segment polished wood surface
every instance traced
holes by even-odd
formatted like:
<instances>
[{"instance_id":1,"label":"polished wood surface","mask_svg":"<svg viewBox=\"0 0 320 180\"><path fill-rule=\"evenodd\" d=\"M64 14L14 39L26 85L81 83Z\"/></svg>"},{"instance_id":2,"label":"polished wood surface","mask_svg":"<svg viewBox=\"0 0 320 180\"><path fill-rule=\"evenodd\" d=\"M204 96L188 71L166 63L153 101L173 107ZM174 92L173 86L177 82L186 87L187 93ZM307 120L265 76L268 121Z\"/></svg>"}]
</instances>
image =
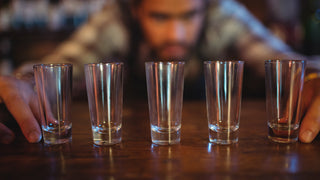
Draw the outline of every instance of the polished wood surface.
<instances>
[{"instance_id":1,"label":"polished wood surface","mask_svg":"<svg viewBox=\"0 0 320 180\"><path fill-rule=\"evenodd\" d=\"M208 135L205 102L184 102L183 111L181 144L169 146L159 146L151 143L147 102L133 103L127 103L124 108L123 125L123 142L117 145L101 147L93 145L87 102L75 102L73 108L73 140L70 144L51 146L47 146L42 143L30 144L21 136L11 145L0 145L0 179L23 179L27 178L52 179L215 179L250 179L254 178L273 179L304 179L309 178L316 179L320 178L320 141L316 140L310 144L297 143L291 144L282 144L274 143L267 139L267 130L264 100L244 100L242 104L239 143L234 145L216 145L208 142Z\"/></svg>"}]
</instances>

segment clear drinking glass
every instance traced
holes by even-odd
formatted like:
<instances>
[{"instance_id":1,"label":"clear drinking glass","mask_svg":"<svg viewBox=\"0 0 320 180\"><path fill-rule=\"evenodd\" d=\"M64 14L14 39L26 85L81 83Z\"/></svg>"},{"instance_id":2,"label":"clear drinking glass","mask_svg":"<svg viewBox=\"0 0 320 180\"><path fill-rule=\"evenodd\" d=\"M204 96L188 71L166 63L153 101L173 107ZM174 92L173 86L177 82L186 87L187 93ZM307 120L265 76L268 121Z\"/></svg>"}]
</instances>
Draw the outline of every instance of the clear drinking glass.
<instances>
[{"instance_id":1,"label":"clear drinking glass","mask_svg":"<svg viewBox=\"0 0 320 180\"><path fill-rule=\"evenodd\" d=\"M204 70L206 89L206 96L207 112L209 131L209 141L218 144L229 144L238 142L238 134L240 118L241 102L242 85L243 75L243 71L244 61L204 61Z\"/></svg>"},{"instance_id":2,"label":"clear drinking glass","mask_svg":"<svg viewBox=\"0 0 320 180\"><path fill-rule=\"evenodd\" d=\"M123 74L124 64L120 62L115 62L113 63L94 63L85 65L85 75L89 108L92 128L93 138L94 144L99 145L110 145L122 142L121 141L122 118L123 98Z\"/></svg>"},{"instance_id":3,"label":"clear drinking glass","mask_svg":"<svg viewBox=\"0 0 320 180\"><path fill-rule=\"evenodd\" d=\"M145 62L148 94L149 111L151 130L151 134L152 142L156 144L162 145L175 144L180 142L181 117L182 109L183 96L184 74L184 62Z\"/></svg>"},{"instance_id":4,"label":"clear drinking glass","mask_svg":"<svg viewBox=\"0 0 320 180\"><path fill-rule=\"evenodd\" d=\"M305 61L299 60L265 60L266 86L266 106L268 125L268 138L276 142L286 143L295 142L298 140L298 134L301 115L301 106L300 108L301 94L302 90L304 81Z\"/></svg>"},{"instance_id":5,"label":"clear drinking glass","mask_svg":"<svg viewBox=\"0 0 320 180\"><path fill-rule=\"evenodd\" d=\"M72 138L72 125L70 117L70 113L72 94L72 64L38 64L33 66L34 73L36 84L38 96L42 130L43 135L44 143L49 144L59 144L63 143L70 142Z\"/></svg>"}]
</instances>

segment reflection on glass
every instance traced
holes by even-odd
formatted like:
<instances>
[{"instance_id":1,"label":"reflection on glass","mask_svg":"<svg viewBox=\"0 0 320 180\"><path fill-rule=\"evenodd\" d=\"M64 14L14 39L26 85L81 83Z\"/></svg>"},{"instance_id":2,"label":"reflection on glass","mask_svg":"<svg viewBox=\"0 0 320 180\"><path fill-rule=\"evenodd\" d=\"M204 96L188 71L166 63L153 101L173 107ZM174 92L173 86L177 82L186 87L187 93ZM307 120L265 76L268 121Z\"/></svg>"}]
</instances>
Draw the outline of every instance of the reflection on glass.
<instances>
[{"instance_id":1,"label":"reflection on glass","mask_svg":"<svg viewBox=\"0 0 320 180\"><path fill-rule=\"evenodd\" d=\"M301 118L301 97L304 79L304 74L306 62L297 60L269 60L265 62L266 84L266 105L268 124L268 138L276 142L285 143L289 143L296 142L298 139L299 126Z\"/></svg>"},{"instance_id":2,"label":"reflection on glass","mask_svg":"<svg viewBox=\"0 0 320 180\"><path fill-rule=\"evenodd\" d=\"M238 134L239 130L240 118L241 101L243 72L244 62L242 61L204 61L204 69L206 89L207 116L208 120L209 134L209 141L218 144L232 144L238 142Z\"/></svg>"},{"instance_id":3,"label":"reflection on glass","mask_svg":"<svg viewBox=\"0 0 320 180\"><path fill-rule=\"evenodd\" d=\"M163 145L176 144L180 142L181 122L182 104L183 100L184 68L184 62L145 62L148 96L149 112L151 131L151 136L152 142L156 144Z\"/></svg>"},{"instance_id":4,"label":"reflection on glass","mask_svg":"<svg viewBox=\"0 0 320 180\"><path fill-rule=\"evenodd\" d=\"M93 138L94 144L101 145L111 145L116 144L121 142L122 119L123 97L123 76L124 64L116 62L114 63L99 63L85 64L85 75L87 92L89 108L90 112L90 117L92 128Z\"/></svg>"},{"instance_id":5,"label":"reflection on glass","mask_svg":"<svg viewBox=\"0 0 320 180\"><path fill-rule=\"evenodd\" d=\"M36 85L39 104L39 110L42 129L44 143L49 144L61 144L71 142L72 138L72 124L70 116L70 111L72 99L72 71L73 67L72 64L37 64L33 66L34 74Z\"/></svg>"}]
</instances>

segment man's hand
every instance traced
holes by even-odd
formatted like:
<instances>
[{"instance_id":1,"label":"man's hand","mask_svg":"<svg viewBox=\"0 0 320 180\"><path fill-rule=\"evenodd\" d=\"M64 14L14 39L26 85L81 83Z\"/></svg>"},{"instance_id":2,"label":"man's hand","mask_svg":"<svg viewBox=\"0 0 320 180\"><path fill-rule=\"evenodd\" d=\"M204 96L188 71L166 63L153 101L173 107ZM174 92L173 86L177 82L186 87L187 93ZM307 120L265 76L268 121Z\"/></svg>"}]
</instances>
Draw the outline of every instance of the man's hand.
<instances>
[{"instance_id":1,"label":"man's hand","mask_svg":"<svg viewBox=\"0 0 320 180\"><path fill-rule=\"evenodd\" d=\"M304 86L302 94L302 111L305 115L302 121L299 134L299 138L301 142L309 143L312 142L319 132L320 128L320 80L318 77L317 79L313 79L308 81L304 83Z\"/></svg>"},{"instance_id":2,"label":"man's hand","mask_svg":"<svg viewBox=\"0 0 320 180\"><path fill-rule=\"evenodd\" d=\"M36 94L33 89L31 84L26 81L17 79L12 77L6 77L0 76L0 97L3 101L7 108L19 125L24 135L29 142L34 143L41 141L41 131L38 120L40 119L38 107L38 103ZM0 143L9 144L14 140L15 136L13 132L9 128L2 124L0 119Z\"/></svg>"}]
</instances>

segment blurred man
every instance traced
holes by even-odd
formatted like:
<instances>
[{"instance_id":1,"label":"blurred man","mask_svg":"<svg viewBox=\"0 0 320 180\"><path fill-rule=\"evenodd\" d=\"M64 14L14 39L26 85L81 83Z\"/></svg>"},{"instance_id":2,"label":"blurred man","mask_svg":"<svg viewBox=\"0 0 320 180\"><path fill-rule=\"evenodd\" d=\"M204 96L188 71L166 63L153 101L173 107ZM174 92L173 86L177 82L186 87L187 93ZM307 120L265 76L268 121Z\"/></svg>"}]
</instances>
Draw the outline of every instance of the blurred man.
<instances>
[{"instance_id":1,"label":"blurred man","mask_svg":"<svg viewBox=\"0 0 320 180\"><path fill-rule=\"evenodd\" d=\"M129 68L129 76L134 84L129 88L139 87L138 82L144 71L144 61L149 60L183 60L187 62L185 75L186 83L185 89L192 97L201 85L196 84L201 76L202 60L211 60L237 57L246 60L249 67L254 67L256 76L264 76L264 60L268 59L299 58L296 54L292 52L290 48L272 35L240 4L232 0L210 1L206 0L122 0L117 3L110 1L102 11L96 14L67 41L60 46L50 55L43 59L42 63L70 62L75 65L75 76L82 77L83 64L92 62L105 60L106 57L126 60ZM41 140L41 130L38 122L37 101L32 86L32 77L25 81L27 72L31 70L30 66L25 66L19 70L18 78L8 77L0 77L0 96L8 109L20 126L23 133L29 142L37 142ZM320 129L320 100L313 89L314 85L309 87L310 91L314 92L313 96L310 101L305 103L307 108L311 105L303 121L300 134L300 140L304 142L311 142ZM14 133L0 122L0 143L11 143L14 139ZM311 80L317 77L314 73Z\"/></svg>"}]
</instances>

